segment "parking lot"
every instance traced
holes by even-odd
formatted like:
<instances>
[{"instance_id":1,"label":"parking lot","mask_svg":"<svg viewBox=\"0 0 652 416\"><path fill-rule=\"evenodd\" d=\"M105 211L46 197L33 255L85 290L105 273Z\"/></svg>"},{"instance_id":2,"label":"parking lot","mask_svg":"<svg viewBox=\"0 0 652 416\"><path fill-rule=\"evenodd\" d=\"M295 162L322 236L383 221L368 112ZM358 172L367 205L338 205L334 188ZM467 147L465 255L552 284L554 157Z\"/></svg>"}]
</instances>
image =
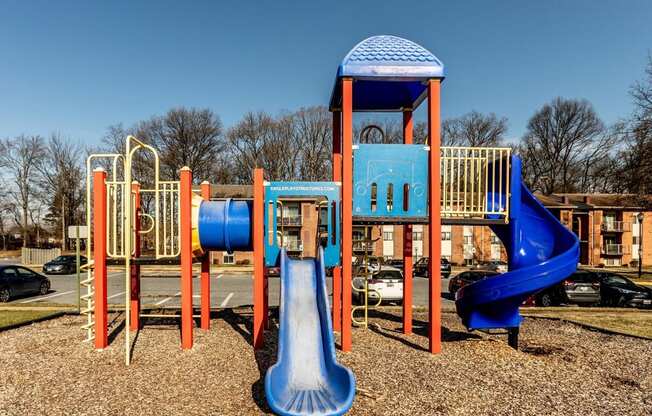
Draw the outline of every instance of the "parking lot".
<instances>
[{"instance_id":1,"label":"parking lot","mask_svg":"<svg viewBox=\"0 0 652 416\"><path fill-rule=\"evenodd\" d=\"M211 272L211 307L235 307L252 304L253 274L245 272ZM180 308L180 280L179 273L174 271L158 272L151 272L144 269L141 281L141 299L144 305L151 305L162 308ZM50 275L51 291L47 295L26 297L14 299L9 303L31 305L44 302L71 305L76 305L77 287L76 275ZM123 271L109 271L108 276L108 300L110 305L117 305L124 304L125 296L125 277ZM414 277L413 306L428 306L428 279L421 277ZM280 279L276 277L269 277L269 298L270 306L278 306L280 294ZM454 307L453 302L447 299L448 295L448 279L442 279L442 303L444 307ZM193 282L194 305L200 306L200 279L195 275ZM327 278L328 290L332 290L332 278Z\"/></svg>"}]
</instances>

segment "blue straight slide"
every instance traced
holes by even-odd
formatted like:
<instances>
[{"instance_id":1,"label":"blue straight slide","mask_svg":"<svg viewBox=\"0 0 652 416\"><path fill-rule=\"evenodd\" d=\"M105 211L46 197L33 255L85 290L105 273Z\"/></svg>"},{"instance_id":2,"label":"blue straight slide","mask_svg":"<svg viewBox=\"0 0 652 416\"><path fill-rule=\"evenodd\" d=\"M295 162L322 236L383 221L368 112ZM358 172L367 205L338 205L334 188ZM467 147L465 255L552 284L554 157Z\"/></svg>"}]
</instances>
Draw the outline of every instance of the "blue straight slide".
<instances>
[{"instance_id":1,"label":"blue straight slide","mask_svg":"<svg viewBox=\"0 0 652 416\"><path fill-rule=\"evenodd\" d=\"M351 370L337 363L323 260L323 251L320 247L318 259L293 260L288 257L285 250L281 250L281 287L280 322L277 363L268 369L265 379L265 390L267 401L274 412L280 415L343 415L352 405L355 392L355 379Z\"/></svg>"},{"instance_id":2,"label":"blue straight slide","mask_svg":"<svg viewBox=\"0 0 652 416\"><path fill-rule=\"evenodd\" d=\"M521 180L521 161L516 157L512 157L510 177L510 219L508 224L491 225L492 230L499 237L506 249L508 257L508 272L482 280L461 288L456 295L456 306L458 314L467 328L474 329L514 328L519 326L521 319L518 309L523 302L534 293L558 283L576 271L579 255L579 242L575 234L568 229L534 197ZM504 203L505 195L496 197Z\"/></svg>"}]
</instances>

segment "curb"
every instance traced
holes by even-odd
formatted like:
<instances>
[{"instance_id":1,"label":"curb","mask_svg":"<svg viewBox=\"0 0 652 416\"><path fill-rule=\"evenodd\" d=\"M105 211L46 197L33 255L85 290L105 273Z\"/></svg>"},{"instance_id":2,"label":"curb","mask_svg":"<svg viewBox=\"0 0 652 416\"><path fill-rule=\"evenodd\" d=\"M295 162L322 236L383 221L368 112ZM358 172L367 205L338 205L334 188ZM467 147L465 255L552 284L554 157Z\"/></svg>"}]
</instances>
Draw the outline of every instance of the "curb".
<instances>
[{"instance_id":1,"label":"curb","mask_svg":"<svg viewBox=\"0 0 652 416\"><path fill-rule=\"evenodd\" d=\"M652 337L649 337L627 333L615 330L612 330L576 321L571 319L552 317L541 316L527 315L522 315L525 317L535 319L541 319L557 321L569 323L580 327L589 330L599 332L610 335L616 335L628 337L638 339L652 341Z\"/></svg>"},{"instance_id":2,"label":"curb","mask_svg":"<svg viewBox=\"0 0 652 416\"><path fill-rule=\"evenodd\" d=\"M36 323L58 318L62 316L70 314L71 312L62 311L56 312L31 320L23 322L8 325L0 328L0 333Z\"/></svg>"}]
</instances>

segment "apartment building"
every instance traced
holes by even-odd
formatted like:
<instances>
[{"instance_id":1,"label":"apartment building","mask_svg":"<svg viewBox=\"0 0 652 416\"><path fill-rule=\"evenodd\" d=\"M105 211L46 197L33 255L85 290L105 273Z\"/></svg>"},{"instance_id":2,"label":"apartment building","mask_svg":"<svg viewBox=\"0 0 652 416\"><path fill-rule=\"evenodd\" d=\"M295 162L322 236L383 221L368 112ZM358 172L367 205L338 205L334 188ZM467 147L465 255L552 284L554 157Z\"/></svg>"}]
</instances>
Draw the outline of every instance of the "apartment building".
<instances>
[{"instance_id":1,"label":"apartment building","mask_svg":"<svg viewBox=\"0 0 652 416\"><path fill-rule=\"evenodd\" d=\"M602 194L554 194L549 196L536 195L538 199L564 224L578 235L580 242L580 264L592 266L620 266L638 264L639 248L642 248L643 266L652 265L652 199L642 198L632 195ZM497 237L487 226L441 225L441 255L455 265L469 265L492 260L506 260L506 251ZM277 236L290 255L308 257L316 256L317 234L320 227L319 212L313 201L297 200L286 200L280 208L282 215ZM369 255L387 258L403 258L403 226L382 225L378 226L356 226L353 230L353 255ZM412 253L415 261L428 252L428 225L412 225ZM251 186L220 185L212 187L212 198L251 198ZM251 264L253 260L251 253L237 252L231 255L225 252L215 252L212 257L217 264ZM638 222L639 213L643 214L643 223Z\"/></svg>"}]
</instances>

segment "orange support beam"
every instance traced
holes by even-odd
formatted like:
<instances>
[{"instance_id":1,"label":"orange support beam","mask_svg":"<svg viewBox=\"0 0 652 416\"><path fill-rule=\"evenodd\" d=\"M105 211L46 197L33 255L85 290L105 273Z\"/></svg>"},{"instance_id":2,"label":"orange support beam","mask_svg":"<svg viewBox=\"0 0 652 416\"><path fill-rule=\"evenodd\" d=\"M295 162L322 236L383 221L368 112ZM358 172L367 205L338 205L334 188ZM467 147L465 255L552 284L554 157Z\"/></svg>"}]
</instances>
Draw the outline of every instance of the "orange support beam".
<instances>
[{"instance_id":1,"label":"orange support beam","mask_svg":"<svg viewBox=\"0 0 652 416\"><path fill-rule=\"evenodd\" d=\"M193 345L193 302L192 279L192 218L192 171L187 167L183 167L180 171L180 195L179 199L180 211L180 219L181 275L181 327L182 349L191 349Z\"/></svg>"},{"instance_id":2,"label":"orange support beam","mask_svg":"<svg viewBox=\"0 0 652 416\"><path fill-rule=\"evenodd\" d=\"M433 79L428 81L428 143L430 147L429 158L429 266L429 349L432 354L441 352L441 294L440 265L441 243L440 190L440 130L441 126L440 111L440 80Z\"/></svg>"},{"instance_id":3,"label":"orange support beam","mask_svg":"<svg viewBox=\"0 0 652 416\"><path fill-rule=\"evenodd\" d=\"M107 203L106 180L106 172L101 168L96 168L93 172L93 229L94 267L94 286L95 307L94 311L95 327L95 349L105 349L108 345L108 337L107 318L108 314L107 301L107 269L106 262L107 256L106 251L107 229Z\"/></svg>"},{"instance_id":4,"label":"orange support beam","mask_svg":"<svg viewBox=\"0 0 652 416\"><path fill-rule=\"evenodd\" d=\"M211 306L210 302L211 296L210 273L211 259L211 254L209 250L205 254L201 262L200 284L201 288L201 313L200 328L207 331L210 327L210 316ZM206 181L201 183L201 197L206 201L210 200L211 188L210 183Z\"/></svg>"},{"instance_id":5,"label":"orange support beam","mask_svg":"<svg viewBox=\"0 0 652 416\"><path fill-rule=\"evenodd\" d=\"M332 138L333 138L332 161L332 178L334 182L341 182L342 171L341 126L341 112L334 110L333 115ZM341 321L342 315L341 311L342 291L341 266L337 266L333 268L332 282L333 292L332 312L333 314L333 327L334 331L341 331Z\"/></svg>"},{"instance_id":6,"label":"orange support beam","mask_svg":"<svg viewBox=\"0 0 652 416\"><path fill-rule=\"evenodd\" d=\"M263 335L265 322L264 313L265 274L264 265L264 205L264 190L263 169L257 167L254 171L254 186L253 225L252 229L253 239L254 271L254 289L253 287L254 309L253 344L255 350L263 347Z\"/></svg>"},{"instance_id":7,"label":"orange support beam","mask_svg":"<svg viewBox=\"0 0 652 416\"><path fill-rule=\"evenodd\" d=\"M413 292L413 270L412 247L412 225L405 225L403 228L403 251L404 273L403 298L403 334L412 334L412 314ZM403 130L404 144L413 144L413 119L411 110L403 111ZM404 195L404 201L407 200L409 204L408 195Z\"/></svg>"},{"instance_id":8,"label":"orange support beam","mask_svg":"<svg viewBox=\"0 0 652 416\"><path fill-rule=\"evenodd\" d=\"M353 129L352 120L353 116L352 99L353 79L342 79L342 272L342 313L341 346L343 352L351 351L352 341L351 327L352 323L351 312L352 290L352 206L352 141Z\"/></svg>"},{"instance_id":9,"label":"orange support beam","mask_svg":"<svg viewBox=\"0 0 652 416\"><path fill-rule=\"evenodd\" d=\"M130 308L130 330L135 331L140 329L140 265L130 264L131 284L131 288L130 293L131 297ZM135 214L133 223L134 231L134 258L140 257L141 253L141 237L140 233L141 227L141 203L140 184L136 181L132 181L131 190L133 196L134 210Z\"/></svg>"}]
</instances>

